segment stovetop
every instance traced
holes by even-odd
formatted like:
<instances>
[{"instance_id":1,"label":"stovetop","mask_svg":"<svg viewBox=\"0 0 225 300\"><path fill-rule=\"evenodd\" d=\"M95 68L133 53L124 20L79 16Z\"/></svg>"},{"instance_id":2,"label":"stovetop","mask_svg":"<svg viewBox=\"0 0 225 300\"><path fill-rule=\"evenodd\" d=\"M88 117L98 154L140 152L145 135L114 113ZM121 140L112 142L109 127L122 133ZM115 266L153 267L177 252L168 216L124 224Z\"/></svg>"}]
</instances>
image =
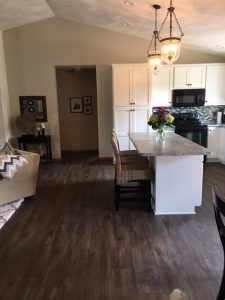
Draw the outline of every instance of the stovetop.
<instances>
[{"instance_id":1,"label":"stovetop","mask_svg":"<svg viewBox=\"0 0 225 300\"><path fill-rule=\"evenodd\" d=\"M198 113L177 113L172 115L174 116L174 123L175 127L198 127L205 128L209 127L205 124L202 124L199 117Z\"/></svg>"}]
</instances>

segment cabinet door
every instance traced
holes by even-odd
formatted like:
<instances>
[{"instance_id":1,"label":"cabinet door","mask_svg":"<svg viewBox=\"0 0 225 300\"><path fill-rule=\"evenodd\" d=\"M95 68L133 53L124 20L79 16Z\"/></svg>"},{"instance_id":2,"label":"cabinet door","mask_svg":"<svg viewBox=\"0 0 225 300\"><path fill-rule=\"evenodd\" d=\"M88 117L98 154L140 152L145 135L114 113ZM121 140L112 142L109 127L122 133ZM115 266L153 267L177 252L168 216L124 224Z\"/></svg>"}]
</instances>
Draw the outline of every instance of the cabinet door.
<instances>
[{"instance_id":1,"label":"cabinet door","mask_svg":"<svg viewBox=\"0 0 225 300\"><path fill-rule=\"evenodd\" d=\"M151 105L152 107L157 106L168 106L170 105L171 97L171 89L170 89L172 69L167 67L163 67L157 74L153 74L152 77L152 82L151 101Z\"/></svg>"},{"instance_id":2,"label":"cabinet door","mask_svg":"<svg viewBox=\"0 0 225 300\"><path fill-rule=\"evenodd\" d=\"M149 126L147 123L149 118L150 110L148 107L135 107L133 111L132 112L132 122L131 131L134 132L140 132L144 133L149 131Z\"/></svg>"},{"instance_id":3,"label":"cabinet door","mask_svg":"<svg viewBox=\"0 0 225 300\"><path fill-rule=\"evenodd\" d=\"M140 66L133 66L132 69L132 84L131 103L134 103L134 105L141 106L145 106L149 105L150 101L150 83L151 71L148 66L149 65L142 65Z\"/></svg>"},{"instance_id":4,"label":"cabinet door","mask_svg":"<svg viewBox=\"0 0 225 300\"><path fill-rule=\"evenodd\" d=\"M114 127L118 135L123 135L129 133L131 130L131 117L132 117L131 113L131 109L128 107L118 107L114 109Z\"/></svg>"},{"instance_id":5,"label":"cabinet door","mask_svg":"<svg viewBox=\"0 0 225 300\"><path fill-rule=\"evenodd\" d=\"M173 87L178 89L181 88L187 88L187 76L188 68L183 66L175 66L174 69L174 74Z\"/></svg>"},{"instance_id":6,"label":"cabinet door","mask_svg":"<svg viewBox=\"0 0 225 300\"><path fill-rule=\"evenodd\" d=\"M225 105L225 86L224 82L225 76L225 65L210 65L212 66L207 66L206 79L206 101L207 105Z\"/></svg>"},{"instance_id":7,"label":"cabinet door","mask_svg":"<svg viewBox=\"0 0 225 300\"><path fill-rule=\"evenodd\" d=\"M219 155L218 155L220 160L224 162L225 164L225 128L219 128Z\"/></svg>"},{"instance_id":8,"label":"cabinet door","mask_svg":"<svg viewBox=\"0 0 225 300\"><path fill-rule=\"evenodd\" d=\"M132 124L132 112L131 108L127 107L116 107L118 108L114 108L114 129L116 130L120 148L121 152L123 150L130 150L131 148L130 140L128 136L128 134L131 130Z\"/></svg>"},{"instance_id":9,"label":"cabinet door","mask_svg":"<svg viewBox=\"0 0 225 300\"><path fill-rule=\"evenodd\" d=\"M219 128L214 127L210 127L208 130L208 143L207 147L212 153L212 154L207 156L207 158L218 158L219 154Z\"/></svg>"},{"instance_id":10,"label":"cabinet door","mask_svg":"<svg viewBox=\"0 0 225 300\"><path fill-rule=\"evenodd\" d=\"M190 88L205 88L206 69L206 67L204 66L192 66L188 68L188 73L187 83Z\"/></svg>"},{"instance_id":11,"label":"cabinet door","mask_svg":"<svg viewBox=\"0 0 225 300\"><path fill-rule=\"evenodd\" d=\"M130 105L131 95L131 70L130 66L126 65L124 66L113 66L113 79L112 77L113 83L113 105L116 106L126 106Z\"/></svg>"},{"instance_id":12,"label":"cabinet door","mask_svg":"<svg viewBox=\"0 0 225 300\"><path fill-rule=\"evenodd\" d=\"M191 65L193 66L175 66L174 69L174 88L190 88L188 89L197 88L205 88L205 81L206 67L204 66L197 66Z\"/></svg>"}]
</instances>

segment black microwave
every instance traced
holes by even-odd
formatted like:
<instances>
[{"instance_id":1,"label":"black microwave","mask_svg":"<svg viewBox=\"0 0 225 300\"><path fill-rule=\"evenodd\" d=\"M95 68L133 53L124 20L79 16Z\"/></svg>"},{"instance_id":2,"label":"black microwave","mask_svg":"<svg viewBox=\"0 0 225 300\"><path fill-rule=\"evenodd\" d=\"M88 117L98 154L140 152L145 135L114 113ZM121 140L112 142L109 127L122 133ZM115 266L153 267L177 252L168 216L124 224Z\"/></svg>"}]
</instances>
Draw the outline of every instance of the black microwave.
<instances>
[{"instance_id":1,"label":"black microwave","mask_svg":"<svg viewBox=\"0 0 225 300\"><path fill-rule=\"evenodd\" d=\"M174 89L172 92L172 106L175 107L189 107L200 106L204 106L205 102L205 89Z\"/></svg>"}]
</instances>

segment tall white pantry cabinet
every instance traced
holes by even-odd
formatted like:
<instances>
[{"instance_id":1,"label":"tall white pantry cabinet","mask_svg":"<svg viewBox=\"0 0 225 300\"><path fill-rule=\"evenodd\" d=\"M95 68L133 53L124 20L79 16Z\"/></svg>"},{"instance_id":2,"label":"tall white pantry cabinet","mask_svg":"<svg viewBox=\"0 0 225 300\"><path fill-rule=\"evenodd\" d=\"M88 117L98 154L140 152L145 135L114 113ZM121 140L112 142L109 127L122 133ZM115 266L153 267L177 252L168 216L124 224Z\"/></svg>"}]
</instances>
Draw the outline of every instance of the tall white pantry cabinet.
<instances>
[{"instance_id":1,"label":"tall white pantry cabinet","mask_svg":"<svg viewBox=\"0 0 225 300\"><path fill-rule=\"evenodd\" d=\"M112 79L113 101L113 119L114 127L117 133L120 146L120 150L128 150L134 148L128 136L128 132L148 132L149 128L147 124L150 113L150 108L151 74L151 70L147 64L134 64L130 65L124 64L126 65L112 65Z\"/></svg>"}]
</instances>

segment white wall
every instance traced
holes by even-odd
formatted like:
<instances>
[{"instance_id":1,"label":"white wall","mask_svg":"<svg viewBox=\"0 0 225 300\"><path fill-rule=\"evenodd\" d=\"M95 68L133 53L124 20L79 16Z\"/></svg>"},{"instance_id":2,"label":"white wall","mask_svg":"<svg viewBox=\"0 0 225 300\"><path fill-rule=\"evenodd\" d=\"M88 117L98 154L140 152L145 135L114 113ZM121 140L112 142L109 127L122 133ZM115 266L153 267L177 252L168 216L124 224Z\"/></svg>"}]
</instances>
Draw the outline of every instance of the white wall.
<instances>
[{"instance_id":1,"label":"white wall","mask_svg":"<svg viewBox=\"0 0 225 300\"><path fill-rule=\"evenodd\" d=\"M94 69L86 68L57 68L56 74L57 76L58 105L59 109L59 117L60 133L61 147L62 151L85 150L98 150L98 141L97 118L96 72L95 67ZM93 114L85 114L84 111L80 113L71 113L70 106L70 98L77 98L82 100L84 96L91 96L91 106L93 110Z\"/></svg>"},{"instance_id":2,"label":"white wall","mask_svg":"<svg viewBox=\"0 0 225 300\"><path fill-rule=\"evenodd\" d=\"M84 65L102 65L116 63L141 63L146 62L146 52L149 41L142 39L75 22L54 17L50 19L42 21L6 31L3 34L10 99L13 121L19 114L19 95L46 95L48 115L47 131L52 135L52 142L53 158L60 158L60 141L56 81L55 66ZM105 140L108 135L108 131L112 124L112 110L110 110L111 101L109 93L106 98L97 100L99 109L101 124L99 135L99 144L100 156L111 156L111 150L109 140ZM220 57L194 51L182 49L178 63L197 63L222 62ZM105 95L107 94L106 87L101 87L100 78L105 79L99 74L104 71L100 67L97 76L98 91L105 88ZM16 131L12 129L12 134L16 135ZM110 90L109 81L108 83L108 90Z\"/></svg>"}]
</instances>

